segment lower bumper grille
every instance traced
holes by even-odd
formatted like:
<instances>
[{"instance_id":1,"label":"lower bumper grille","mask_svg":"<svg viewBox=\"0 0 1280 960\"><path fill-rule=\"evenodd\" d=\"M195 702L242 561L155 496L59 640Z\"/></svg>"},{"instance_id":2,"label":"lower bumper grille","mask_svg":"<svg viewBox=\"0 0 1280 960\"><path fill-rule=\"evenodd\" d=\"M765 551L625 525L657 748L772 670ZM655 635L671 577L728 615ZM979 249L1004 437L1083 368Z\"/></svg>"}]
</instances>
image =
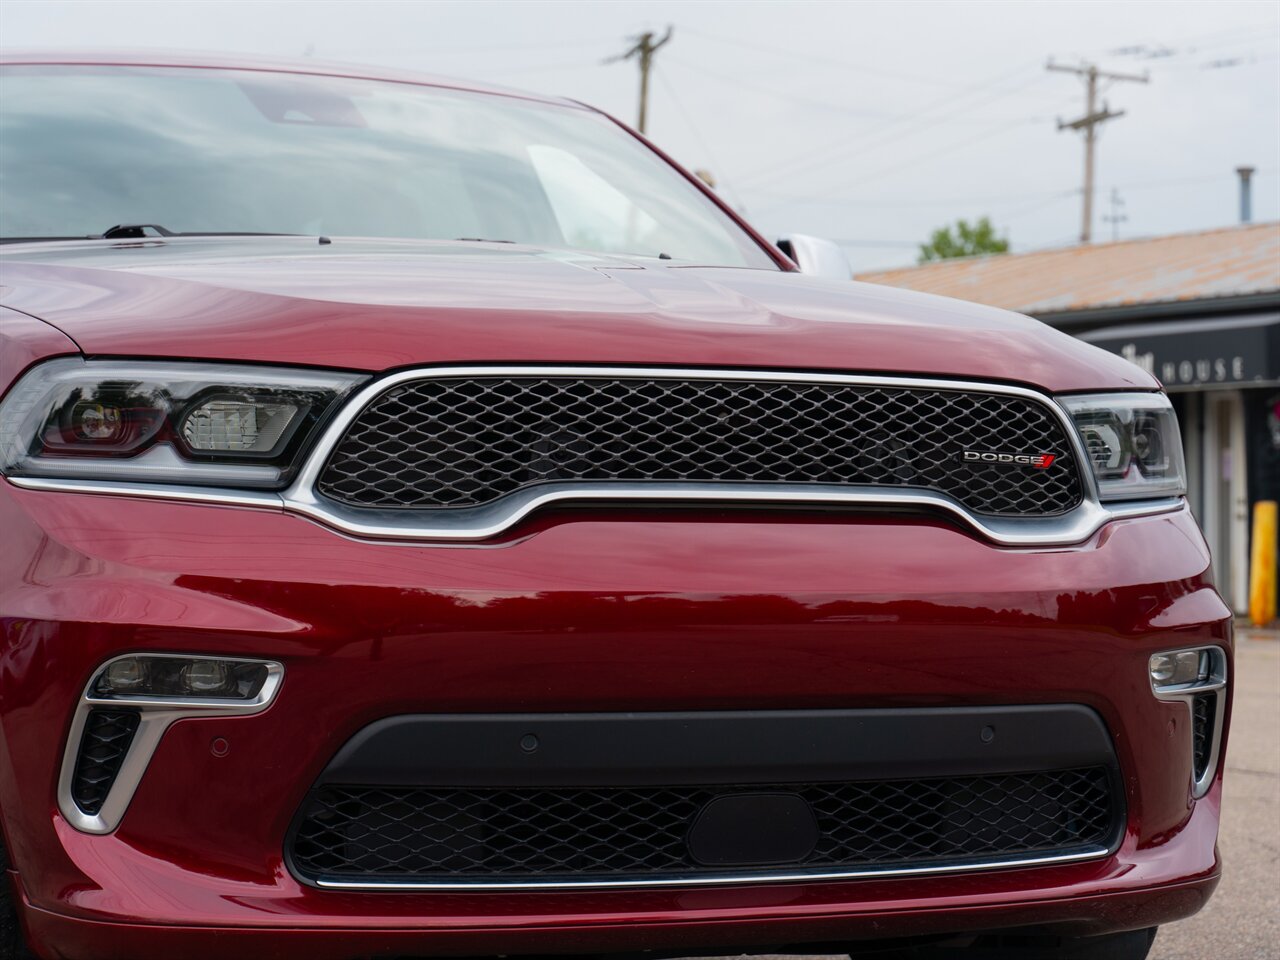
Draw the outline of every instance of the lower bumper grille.
<instances>
[{"instance_id":1,"label":"lower bumper grille","mask_svg":"<svg viewBox=\"0 0 1280 960\"><path fill-rule=\"evenodd\" d=\"M1067 770L964 777L777 785L484 789L323 785L305 803L290 838L290 860L297 875L312 882L532 883L579 880L635 881L744 872L744 862L730 868L699 862L690 852L690 832L713 799L758 795L783 796L812 812L816 832L795 860L750 866L750 874L925 868L1098 852L1110 846L1119 829L1119 804L1109 769L1100 766Z\"/></svg>"},{"instance_id":2,"label":"lower bumper grille","mask_svg":"<svg viewBox=\"0 0 1280 960\"><path fill-rule=\"evenodd\" d=\"M86 814L95 815L100 811L123 763L139 724L140 718L138 711L95 709L89 712L85 725L71 788L73 799L79 809Z\"/></svg>"},{"instance_id":3,"label":"lower bumper grille","mask_svg":"<svg viewBox=\"0 0 1280 960\"><path fill-rule=\"evenodd\" d=\"M1213 750L1214 726L1218 693L1213 692L1196 695L1192 701L1193 737L1193 774L1197 781L1206 775Z\"/></svg>"}]
</instances>

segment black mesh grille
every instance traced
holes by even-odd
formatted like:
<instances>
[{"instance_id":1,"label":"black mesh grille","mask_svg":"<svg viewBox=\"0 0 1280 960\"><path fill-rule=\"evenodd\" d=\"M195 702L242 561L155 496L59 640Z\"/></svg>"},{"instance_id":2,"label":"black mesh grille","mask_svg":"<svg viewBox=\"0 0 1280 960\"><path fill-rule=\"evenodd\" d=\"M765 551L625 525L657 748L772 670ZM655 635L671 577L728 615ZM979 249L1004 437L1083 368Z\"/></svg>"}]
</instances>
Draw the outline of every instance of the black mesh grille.
<instances>
[{"instance_id":1,"label":"black mesh grille","mask_svg":"<svg viewBox=\"0 0 1280 960\"><path fill-rule=\"evenodd\" d=\"M466 507L487 503L537 483L577 481L685 481L865 485L921 488L945 493L973 511L987 515L1042 516L1066 512L1082 499L1077 466L1058 420L1038 401L1005 395L866 386L776 382L517 377L484 379L428 379L393 387L372 401L351 425L324 468L317 486L324 495L350 505L384 508ZM1054 455L1050 466L965 461L964 452Z\"/></svg>"},{"instance_id":2,"label":"black mesh grille","mask_svg":"<svg viewBox=\"0 0 1280 960\"><path fill-rule=\"evenodd\" d=\"M94 709L88 714L77 759L75 773L71 789L73 799L79 809L88 815L96 815L100 810L119 771L138 726L139 716L137 712L101 709Z\"/></svg>"},{"instance_id":3,"label":"black mesh grille","mask_svg":"<svg viewBox=\"0 0 1280 960\"><path fill-rule=\"evenodd\" d=\"M1104 767L1064 771L956 778L809 784L783 786L491 789L322 786L304 805L291 844L294 869L307 878L493 881L569 877L626 878L725 871L697 864L688 854L685 840L694 817L710 799L729 793L784 789L801 794L813 809L819 828L819 844L803 862L769 867L779 870L942 864L957 860L994 860L1046 852L1067 852L1109 844L1117 825L1110 776Z\"/></svg>"},{"instance_id":4,"label":"black mesh grille","mask_svg":"<svg viewBox=\"0 0 1280 960\"><path fill-rule=\"evenodd\" d=\"M1216 709L1216 693L1208 693L1195 696L1192 701L1193 723L1193 761L1194 775L1197 780L1201 779L1207 771L1212 749L1214 724Z\"/></svg>"}]
</instances>

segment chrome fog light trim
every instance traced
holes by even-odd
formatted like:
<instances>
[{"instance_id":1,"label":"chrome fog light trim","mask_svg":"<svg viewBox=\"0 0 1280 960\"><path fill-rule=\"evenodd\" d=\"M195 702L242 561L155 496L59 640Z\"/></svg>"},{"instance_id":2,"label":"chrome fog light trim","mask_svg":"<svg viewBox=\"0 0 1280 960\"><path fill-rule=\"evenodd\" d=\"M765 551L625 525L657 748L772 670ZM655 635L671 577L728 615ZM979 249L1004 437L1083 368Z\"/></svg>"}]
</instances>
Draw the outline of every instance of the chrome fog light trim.
<instances>
[{"instance_id":1,"label":"chrome fog light trim","mask_svg":"<svg viewBox=\"0 0 1280 960\"><path fill-rule=\"evenodd\" d=\"M1192 774L1192 796L1198 798L1207 793L1214 779L1219 762L1226 702L1227 660L1225 650L1216 646L1204 646L1158 652L1150 657L1148 663L1148 679L1153 693L1158 699L1185 703L1189 722L1188 727ZM1210 743L1208 757L1202 772L1196 773L1195 730L1195 700L1202 696L1212 696Z\"/></svg>"},{"instance_id":2,"label":"chrome fog light trim","mask_svg":"<svg viewBox=\"0 0 1280 960\"><path fill-rule=\"evenodd\" d=\"M88 834L111 833L119 824L165 731L173 721L184 718L242 716L260 713L272 703L283 680L284 666L276 661L255 658L147 652L121 655L100 664L89 680L76 707L64 750L57 790L58 809L73 827ZM94 709L135 710L139 717L137 728L101 808L94 814L84 812L75 801L73 790L78 760L88 718ZM230 695L218 695L219 691L200 692L211 685L200 678L222 675L231 676L253 676L252 684ZM149 694L153 666L158 677L177 677L193 692ZM210 664L222 664L221 671Z\"/></svg>"}]
</instances>

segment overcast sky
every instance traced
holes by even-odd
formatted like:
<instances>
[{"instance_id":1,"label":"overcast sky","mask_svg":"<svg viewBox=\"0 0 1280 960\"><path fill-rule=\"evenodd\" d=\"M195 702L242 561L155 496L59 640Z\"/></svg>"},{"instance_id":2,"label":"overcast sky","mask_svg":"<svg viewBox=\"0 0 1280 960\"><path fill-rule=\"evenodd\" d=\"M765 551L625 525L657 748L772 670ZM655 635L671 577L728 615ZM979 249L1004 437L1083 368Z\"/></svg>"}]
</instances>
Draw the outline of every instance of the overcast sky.
<instances>
[{"instance_id":1,"label":"overcast sky","mask_svg":"<svg viewBox=\"0 0 1280 960\"><path fill-rule=\"evenodd\" d=\"M1083 145L1079 134L1056 131L1056 118L1073 119L1083 113L1083 83L1074 76L1044 70L1049 58L1073 65L1085 58L1115 72L1150 75L1150 84L1119 82L1104 89L1110 107L1127 115L1103 126L1099 147L1095 239L1109 239L1112 188L1123 202L1120 238L1220 227L1237 222L1236 166L1256 166L1254 219L1280 219L1280 2L1183 2L771 2L476 0L449 2L205 0L0 0L0 42L7 48L155 48L250 53L385 65L478 79L581 99L634 123L638 82L635 62L603 64L640 30L674 28L674 39L658 54L650 107L650 136L685 165L713 170L723 193L766 233L804 232L841 240L857 270L914 262L915 244L944 222L987 214L1019 250L1070 244L1079 232Z\"/></svg>"}]
</instances>

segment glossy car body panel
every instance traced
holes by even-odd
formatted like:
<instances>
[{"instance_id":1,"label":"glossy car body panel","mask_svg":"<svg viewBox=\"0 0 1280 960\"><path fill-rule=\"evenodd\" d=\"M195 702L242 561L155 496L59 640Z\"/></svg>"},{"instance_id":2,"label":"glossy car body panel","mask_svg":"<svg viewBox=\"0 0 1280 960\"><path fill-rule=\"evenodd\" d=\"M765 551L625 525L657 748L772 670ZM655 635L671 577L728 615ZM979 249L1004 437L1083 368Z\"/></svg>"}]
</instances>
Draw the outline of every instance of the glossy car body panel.
<instances>
[{"instance_id":1,"label":"glossy car body panel","mask_svg":"<svg viewBox=\"0 0 1280 960\"><path fill-rule=\"evenodd\" d=\"M523 248L516 245L343 239L322 246L313 238L183 238L158 242L91 241L34 245L7 251L1 263L5 303L57 325L91 355L181 357L303 364L365 370L465 362L583 363L777 368L891 373L1021 382L1051 391L1157 388L1155 380L1128 361L1020 315L944 298L775 271L687 266Z\"/></svg>"},{"instance_id":2,"label":"glossy car body panel","mask_svg":"<svg viewBox=\"0 0 1280 960\"><path fill-rule=\"evenodd\" d=\"M13 790L0 797L18 861L43 865L22 883L55 937L84 937L62 914L84 921L300 929L361 927L317 954L373 944L371 930L394 929L416 949L538 949L538 929L573 933L542 944L694 943L662 938L667 924L742 922L732 937L799 942L821 936L836 915L844 937L871 936L891 914L913 911L900 927L922 933L931 923L988 927L1024 921L1030 900L1065 901L1039 916L1096 932L1116 926L1082 899L1200 880L1129 904L1127 917L1153 917L1179 897L1203 898L1216 875L1217 787L1199 803L1189 796L1189 756L1161 745L1186 736L1187 711L1149 696L1144 666L1151 651L1201 641L1230 646L1228 613L1206 579L1208 556L1188 513L1115 522L1079 548L1001 551L943 522L752 512L693 517L650 512L567 513L542 517L509 542L485 547L394 546L346 540L304 519L259 511L24 491L0 488L0 524L12 537L0 567L8 685L22 696L3 718L10 754L3 784L46 782L55 777L68 706L102 658L126 650L209 651L280 659L289 677L272 708L255 718L180 721L168 730L119 830L101 838L77 833L38 794ZM738 891L634 891L486 896L357 894L316 891L294 881L282 864L283 837L296 806L324 764L357 729L381 717L418 712L820 708L1078 701L1098 710L1115 737L1131 815L1122 849L1105 861L1034 870L901 880L778 885ZM475 939L421 939L435 930L468 931ZM225 758L210 753L215 736L232 745Z\"/></svg>"},{"instance_id":3,"label":"glossy car body panel","mask_svg":"<svg viewBox=\"0 0 1280 960\"><path fill-rule=\"evenodd\" d=\"M75 355L79 353L78 347L71 339L54 327L34 317L23 314L15 310L0 306L0 396L24 372L37 362L60 356Z\"/></svg>"},{"instance_id":4,"label":"glossy car body panel","mask_svg":"<svg viewBox=\"0 0 1280 960\"><path fill-rule=\"evenodd\" d=\"M1071 547L1001 548L942 516L843 509L567 507L535 511L501 534L474 544L388 543L357 539L283 510L25 489L0 478L0 813L32 943L41 955L79 960L497 953L738 948L1023 927L1081 936L1150 926L1195 913L1216 886L1221 772L1204 798L1192 799L1188 708L1152 697L1146 667L1151 652L1205 644L1231 651L1230 614L1211 586L1208 549L1187 510L1110 522ZM729 888L390 895L313 889L285 867L284 837L303 797L340 746L368 723L400 714L903 708L1083 703L1106 722L1125 782L1126 833L1115 855L1067 865L895 879L759 884ZM799 276L771 249L780 270L722 269L504 245L298 237L30 244L0 249L0 396L29 365L57 355L193 358L376 371L457 363L621 364L898 374L1021 384L1042 393L1157 388L1138 367L1017 315L949 300ZM254 717L179 719L164 735L117 830L101 836L78 831L57 812L57 776L77 698L103 660L134 651L264 657L284 663L286 677L272 706ZM166 58L163 62L430 82L424 78L308 63ZM49 55L19 57L20 63L156 63L156 58Z\"/></svg>"}]
</instances>

